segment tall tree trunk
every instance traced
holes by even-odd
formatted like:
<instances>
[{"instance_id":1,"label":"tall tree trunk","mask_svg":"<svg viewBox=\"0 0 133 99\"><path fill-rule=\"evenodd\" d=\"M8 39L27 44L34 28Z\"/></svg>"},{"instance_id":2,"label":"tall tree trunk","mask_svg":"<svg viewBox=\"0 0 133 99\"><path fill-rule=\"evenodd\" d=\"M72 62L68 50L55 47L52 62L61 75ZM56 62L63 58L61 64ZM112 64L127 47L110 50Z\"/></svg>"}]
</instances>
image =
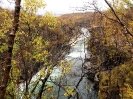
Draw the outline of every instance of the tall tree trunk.
<instances>
[{"instance_id":1,"label":"tall tree trunk","mask_svg":"<svg viewBox=\"0 0 133 99\"><path fill-rule=\"evenodd\" d=\"M6 53L7 53L7 56L5 60L6 64L3 69L4 69L4 71L2 77L2 81L0 83L0 99L4 99L5 97L6 89L8 82L8 81L10 77L9 76L11 67L12 67L11 63L12 57L12 53L15 37L16 33L18 29L19 23L19 18L20 10L20 6L21 0L16 0L15 3L15 5L14 18L11 32L8 34L8 49Z\"/></svg>"}]
</instances>

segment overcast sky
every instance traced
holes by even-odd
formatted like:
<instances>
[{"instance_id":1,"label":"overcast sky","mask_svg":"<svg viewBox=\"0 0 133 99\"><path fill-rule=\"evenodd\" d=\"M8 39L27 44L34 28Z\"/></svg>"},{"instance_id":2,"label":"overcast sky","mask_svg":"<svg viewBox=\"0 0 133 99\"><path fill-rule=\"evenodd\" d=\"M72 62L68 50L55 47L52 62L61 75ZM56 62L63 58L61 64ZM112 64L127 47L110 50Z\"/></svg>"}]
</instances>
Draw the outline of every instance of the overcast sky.
<instances>
[{"instance_id":1,"label":"overcast sky","mask_svg":"<svg viewBox=\"0 0 133 99\"><path fill-rule=\"evenodd\" d=\"M87 2L92 2L92 0L43 0L45 1L47 5L45 9L44 10L40 10L39 13L43 13L47 11L53 12L52 13L57 15L61 14L70 13L76 12L76 8L78 8L83 7L86 3ZM6 0L0 0L3 2L1 3L3 7L9 8L13 8L14 7L13 3L6 2L8 1ZM104 0L97 0L98 2L98 6L101 8L105 8L105 5ZM7 0L10 1L14 1L12 0Z\"/></svg>"},{"instance_id":2,"label":"overcast sky","mask_svg":"<svg viewBox=\"0 0 133 99\"><path fill-rule=\"evenodd\" d=\"M86 4L86 2L92 2L92 0L45 0L47 4L46 9L46 10L51 11L55 13L62 13L75 12L76 7L84 7L82 6ZM105 5L104 0L97 0L98 2L98 6L104 8Z\"/></svg>"}]
</instances>

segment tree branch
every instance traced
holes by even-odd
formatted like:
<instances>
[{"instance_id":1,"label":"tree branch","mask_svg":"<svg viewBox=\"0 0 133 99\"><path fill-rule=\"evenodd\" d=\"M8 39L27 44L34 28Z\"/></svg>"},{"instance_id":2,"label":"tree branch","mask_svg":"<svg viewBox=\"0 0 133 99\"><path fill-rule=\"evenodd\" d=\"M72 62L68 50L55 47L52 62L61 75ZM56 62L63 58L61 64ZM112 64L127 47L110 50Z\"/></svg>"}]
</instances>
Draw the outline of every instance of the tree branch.
<instances>
[{"instance_id":1,"label":"tree branch","mask_svg":"<svg viewBox=\"0 0 133 99\"><path fill-rule=\"evenodd\" d=\"M124 24L116 13L114 9L111 5L107 0L104 0L111 10L114 15L118 21L119 24L125 29L126 33L133 37L133 35L129 30L125 24ZM125 35L125 34L124 33L124 35Z\"/></svg>"}]
</instances>

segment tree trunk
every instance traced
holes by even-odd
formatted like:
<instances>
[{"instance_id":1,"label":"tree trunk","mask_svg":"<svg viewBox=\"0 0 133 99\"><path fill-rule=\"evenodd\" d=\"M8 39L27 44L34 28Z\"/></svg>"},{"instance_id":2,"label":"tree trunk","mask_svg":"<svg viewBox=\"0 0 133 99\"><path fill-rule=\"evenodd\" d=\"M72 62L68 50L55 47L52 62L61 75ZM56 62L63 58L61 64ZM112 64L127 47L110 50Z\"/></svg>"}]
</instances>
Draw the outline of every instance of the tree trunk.
<instances>
[{"instance_id":1,"label":"tree trunk","mask_svg":"<svg viewBox=\"0 0 133 99\"><path fill-rule=\"evenodd\" d=\"M15 37L16 33L18 29L19 23L19 18L20 10L20 6L21 0L16 0L15 3L15 5L14 18L11 32L8 34L8 49L6 53L7 53L7 56L5 60L6 64L3 69L4 69L4 71L1 79L2 79L0 83L0 99L4 99L5 98L6 88L8 83L9 77L10 79L9 73L10 75L10 70L12 66L11 62L12 58L12 53Z\"/></svg>"}]
</instances>

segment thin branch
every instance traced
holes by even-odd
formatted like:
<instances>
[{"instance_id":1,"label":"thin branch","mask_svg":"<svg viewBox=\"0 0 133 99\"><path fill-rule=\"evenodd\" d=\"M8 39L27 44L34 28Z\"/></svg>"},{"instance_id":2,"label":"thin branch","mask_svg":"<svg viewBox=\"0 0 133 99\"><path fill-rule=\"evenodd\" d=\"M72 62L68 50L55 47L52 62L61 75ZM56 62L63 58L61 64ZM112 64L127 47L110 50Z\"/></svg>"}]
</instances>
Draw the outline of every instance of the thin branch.
<instances>
[{"instance_id":1,"label":"thin branch","mask_svg":"<svg viewBox=\"0 0 133 99\"><path fill-rule=\"evenodd\" d=\"M111 5L107 0L104 0L106 3L110 8L112 12L118 21L119 24L125 29L126 33L133 37L133 35L129 30L125 24L124 24L116 13L114 9Z\"/></svg>"}]
</instances>

